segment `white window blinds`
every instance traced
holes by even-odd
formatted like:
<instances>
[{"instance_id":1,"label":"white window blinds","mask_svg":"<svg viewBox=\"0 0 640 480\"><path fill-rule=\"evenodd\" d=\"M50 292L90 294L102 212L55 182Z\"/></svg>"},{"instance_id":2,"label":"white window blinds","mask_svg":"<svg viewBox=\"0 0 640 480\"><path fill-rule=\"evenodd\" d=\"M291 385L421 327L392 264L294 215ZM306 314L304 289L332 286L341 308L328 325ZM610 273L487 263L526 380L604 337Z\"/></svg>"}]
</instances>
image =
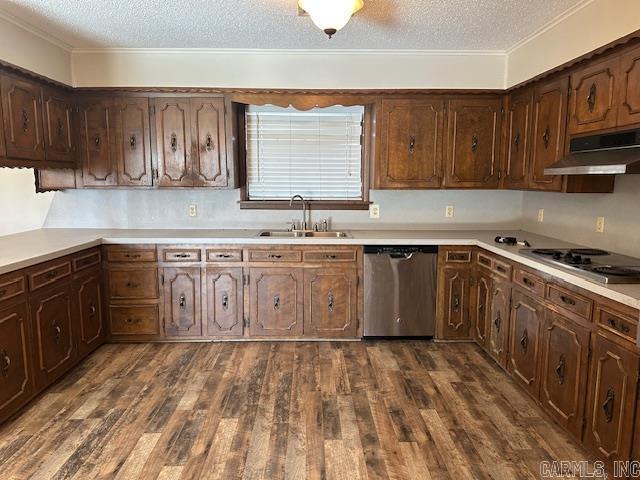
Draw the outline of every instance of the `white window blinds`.
<instances>
[{"instance_id":1,"label":"white window blinds","mask_svg":"<svg viewBox=\"0 0 640 480\"><path fill-rule=\"evenodd\" d=\"M246 132L248 196L250 200L275 200L290 199L293 195L300 194L306 199L317 200L362 200L362 127L364 106L317 108L307 111L271 106L248 106L246 114Z\"/></svg>"}]
</instances>

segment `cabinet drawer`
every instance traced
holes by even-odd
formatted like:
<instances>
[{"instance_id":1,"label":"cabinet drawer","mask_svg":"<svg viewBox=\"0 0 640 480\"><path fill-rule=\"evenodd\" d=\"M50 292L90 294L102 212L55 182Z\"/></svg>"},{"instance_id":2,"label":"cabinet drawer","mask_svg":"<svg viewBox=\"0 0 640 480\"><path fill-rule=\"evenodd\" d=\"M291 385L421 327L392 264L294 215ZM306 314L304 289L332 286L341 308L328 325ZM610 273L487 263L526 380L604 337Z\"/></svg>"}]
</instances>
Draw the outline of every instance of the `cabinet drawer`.
<instances>
[{"instance_id":1,"label":"cabinet drawer","mask_svg":"<svg viewBox=\"0 0 640 480\"><path fill-rule=\"evenodd\" d=\"M472 252L469 250L447 250L445 253L445 263L471 263L472 257Z\"/></svg>"},{"instance_id":2,"label":"cabinet drawer","mask_svg":"<svg viewBox=\"0 0 640 480\"><path fill-rule=\"evenodd\" d=\"M154 262L157 260L156 249L152 247L148 248L135 248L111 247L107 247L107 262Z\"/></svg>"},{"instance_id":3,"label":"cabinet drawer","mask_svg":"<svg viewBox=\"0 0 640 480\"><path fill-rule=\"evenodd\" d=\"M302 259L302 252L293 250L249 250L249 261L256 262L300 262Z\"/></svg>"},{"instance_id":4,"label":"cabinet drawer","mask_svg":"<svg viewBox=\"0 0 640 480\"><path fill-rule=\"evenodd\" d=\"M73 267L73 271L76 272L89 268L96 265L99 265L101 261L101 255L100 250L96 249L88 252L83 252L77 255L72 259Z\"/></svg>"},{"instance_id":5,"label":"cabinet drawer","mask_svg":"<svg viewBox=\"0 0 640 480\"><path fill-rule=\"evenodd\" d=\"M482 267L484 267L490 270L493 268L493 258L481 252L478 252L477 257L477 264Z\"/></svg>"},{"instance_id":6,"label":"cabinet drawer","mask_svg":"<svg viewBox=\"0 0 640 480\"><path fill-rule=\"evenodd\" d=\"M155 335L159 334L159 318L158 305L136 306L124 306L112 305L110 308L110 331L112 335Z\"/></svg>"},{"instance_id":7,"label":"cabinet drawer","mask_svg":"<svg viewBox=\"0 0 640 480\"><path fill-rule=\"evenodd\" d=\"M500 276L507 280L511 280L512 273L513 267L508 263L504 262L500 260L494 259L493 271L495 274Z\"/></svg>"},{"instance_id":8,"label":"cabinet drawer","mask_svg":"<svg viewBox=\"0 0 640 480\"><path fill-rule=\"evenodd\" d=\"M171 248L163 248L161 251L161 257L163 262L201 262L201 250L196 248L189 249Z\"/></svg>"},{"instance_id":9,"label":"cabinet drawer","mask_svg":"<svg viewBox=\"0 0 640 480\"><path fill-rule=\"evenodd\" d=\"M26 280L24 275L19 275L12 274L0 277L0 302L16 297L26 292Z\"/></svg>"},{"instance_id":10,"label":"cabinet drawer","mask_svg":"<svg viewBox=\"0 0 640 480\"><path fill-rule=\"evenodd\" d=\"M544 290L545 283L543 279L538 276L516 266L513 277L514 283L519 287L532 293L540 297L544 297Z\"/></svg>"},{"instance_id":11,"label":"cabinet drawer","mask_svg":"<svg viewBox=\"0 0 640 480\"><path fill-rule=\"evenodd\" d=\"M601 305L596 308L596 323L603 328L635 343L638 326L638 318L630 316Z\"/></svg>"},{"instance_id":12,"label":"cabinet drawer","mask_svg":"<svg viewBox=\"0 0 640 480\"><path fill-rule=\"evenodd\" d=\"M111 268L108 272L108 279L111 300L153 299L158 298L158 274L156 268L126 269L117 269Z\"/></svg>"},{"instance_id":13,"label":"cabinet drawer","mask_svg":"<svg viewBox=\"0 0 640 480\"><path fill-rule=\"evenodd\" d=\"M71 274L71 263L68 259L56 262L52 262L39 266L29 274L29 286L31 291L34 291L46 286L56 283L67 277Z\"/></svg>"},{"instance_id":14,"label":"cabinet drawer","mask_svg":"<svg viewBox=\"0 0 640 480\"><path fill-rule=\"evenodd\" d=\"M241 262L243 258L242 250L235 250L213 249L206 249L206 262Z\"/></svg>"},{"instance_id":15,"label":"cabinet drawer","mask_svg":"<svg viewBox=\"0 0 640 480\"><path fill-rule=\"evenodd\" d=\"M546 298L553 303L565 310L575 314L587 320L591 320L593 311L593 301L587 298L563 288L557 285L549 284L546 291Z\"/></svg>"},{"instance_id":16,"label":"cabinet drawer","mask_svg":"<svg viewBox=\"0 0 640 480\"><path fill-rule=\"evenodd\" d=\"M356 250L347 250L333 251L327 250L325 251L307 251L303 252L303 259L307 262L355 262L357 257Z\"/></svg>"}]
</instances>

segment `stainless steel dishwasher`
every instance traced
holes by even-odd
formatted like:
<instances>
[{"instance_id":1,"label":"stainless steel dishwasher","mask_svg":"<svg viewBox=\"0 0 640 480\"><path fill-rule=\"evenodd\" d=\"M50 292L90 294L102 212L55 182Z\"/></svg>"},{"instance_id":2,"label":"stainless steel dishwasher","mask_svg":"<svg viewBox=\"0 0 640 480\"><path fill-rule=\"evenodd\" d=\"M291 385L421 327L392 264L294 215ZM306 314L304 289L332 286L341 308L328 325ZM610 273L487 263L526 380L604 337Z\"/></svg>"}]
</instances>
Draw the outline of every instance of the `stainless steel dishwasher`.
<instances>
[{"instance_id":1,"label":"stainless steel dishwasher","mask_svg":"<svg viewBox=\"0 0 640 480\"><path fill-rule=\"evenodd\" d=\"M364 316L364 336L369 337L389 336L410 337L433 337L435 333L437 275L437 247L431 246L364 246L364 289L365 293Z\"/></svg>"}]
</instances>

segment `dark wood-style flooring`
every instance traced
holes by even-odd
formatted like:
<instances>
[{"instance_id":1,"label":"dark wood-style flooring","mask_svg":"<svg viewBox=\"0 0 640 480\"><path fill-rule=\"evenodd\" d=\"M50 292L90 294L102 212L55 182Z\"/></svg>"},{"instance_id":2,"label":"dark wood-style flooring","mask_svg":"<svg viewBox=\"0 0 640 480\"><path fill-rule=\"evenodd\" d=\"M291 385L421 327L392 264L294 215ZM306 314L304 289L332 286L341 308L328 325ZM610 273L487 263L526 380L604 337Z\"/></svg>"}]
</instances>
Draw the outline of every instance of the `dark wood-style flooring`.
<instances>
[{"instance_id":1,"label":"dark wood-style flooring","mask_svg":"<svg viewBox=\"0 0 640 480\"><path fill-rule=\"evenodd\" d=\"M30 405L19 417L0 427L0 479L12 479L246 479L466 479L471 478L516 479L539 478L539 463L551 460L578 460L588 458L584 450L551 422L519 388L473 344L441 344L418 341L348 343L257 343L105 345Z\"/></svg>"}]
</instances>

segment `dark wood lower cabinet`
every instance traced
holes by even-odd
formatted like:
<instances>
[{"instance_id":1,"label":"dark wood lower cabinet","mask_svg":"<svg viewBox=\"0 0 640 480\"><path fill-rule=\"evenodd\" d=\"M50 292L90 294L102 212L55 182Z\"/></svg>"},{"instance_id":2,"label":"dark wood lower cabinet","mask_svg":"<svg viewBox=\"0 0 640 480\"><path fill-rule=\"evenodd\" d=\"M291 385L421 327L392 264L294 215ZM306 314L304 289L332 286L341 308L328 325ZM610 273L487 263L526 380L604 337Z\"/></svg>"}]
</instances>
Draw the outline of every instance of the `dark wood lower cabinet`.
<instances>
[{"instance_id":1,"label":"dark wood lower cabinet","mask_svg":"<svg viewBox=\"0 0 640 480\"><path fill-rule=\"evenodd\" d=\"M100 269L97 269L74 280L74 284L75 304L77 309L76 336L78 347L78 355L82 357L89 353L103 343L104 335L104 326L102 312L102 296L101 273Z\"/></svg>"},{"instance_id":2,"label":"dark wood lower cabinet","mask_svg":"<svg viewBox=\"0 0 640 480\"><path fill-rule=\"evenodd\" d=\"M640 357L635 353L618 345L601 334L596 334L594 342L591 365L586 423L585 443L607 460L627 460L631 453L633 430L634 425L631 421L635 407Z\"/></svg>"},{"instance_id":3,"label":"dark wood lower cabinet","mask_svg":"<svg viewBox=\"0 0 640 480\"><path fill-rule=\"evenodd\" d=\"M470 337L471 331L470 310L471 300L471 291L473 280L473 273L468 265L458 267L446 267L440 271L439 276L438 314L437 318L440 325L439 332L439 337L445 339L465 339Z\"/></svg>"},{"instance_id":4,"label":"dark wood lower cabinet","mask_svg":"<svg viewBox=\"0 0 640 480\"><path fill-rule=\"evenodd\" d=\"M167 337L202 337L201 306L201 272L200 267L180 267L178 268L163 268L164 302L164 329Z\"/></svg>"},{"instance_id":5,"label":"dark wood lower cabinet","mask_svg":"<svg viewBox=\"0 0 640 480\"><path fill-rule=\"evenodd\" d=\"M33 392L34 387L32 373L32 354L30 342L30 328L26 302L0 309L0 423L4 420L29 400Z\"/></svg>"},{"instance_id":6,"label":"dark wood lower cabinet","mask_svg":"<svg viewBox=\"0 0 640 480\"><path fill-rule=\"evenodd\" d=\"M243 282L243 272L241 267L206 267L204 296L206 300L204 314L207 336L213 336L222 335L239 336L243 335L244 311Z\"/></svg>"},{"instance_id":7,"label":"dark wood lower cabinet","mask_svg":"<svg viewBox=\"0 0 640 480\"><path fill-rule=\"evenodd\" d=\"M488 340L487 344L489 353L501 366L506 367L507 363L510 311L511 287L509 282L494 280L491 293L491 313L489 321Z\"/></svg>"},{"instance_id":8,"label":"dark wood lower cabinet","mask_svg":"<svg viewBox=\"0 0 640 480\"><path fill-rule=\"evenodd\" d=\"M472 311L474 315L474 337L477 343L486 349L488 345L488 334L491 315L491 303L492 281L491 277L487 274L483 273L479 273L476 278L475 287L475 291L472 297L473 302L472 307Z\"/></svg>"},{"instance_id":9,"label":"dark wood lower cabinet","mask_svg":"<svg viewBox=\"0 0 640 480\"><path fill-rule=\"evenodd\" d=\"M512 295L510 340L509 341L509 359L508 368L516 382L520 383L532 396L538 397L539 383L538 361L541 344L541 330L544 318L544 306L539 302L515 290Z\"/></svg>"}]
</instances>

